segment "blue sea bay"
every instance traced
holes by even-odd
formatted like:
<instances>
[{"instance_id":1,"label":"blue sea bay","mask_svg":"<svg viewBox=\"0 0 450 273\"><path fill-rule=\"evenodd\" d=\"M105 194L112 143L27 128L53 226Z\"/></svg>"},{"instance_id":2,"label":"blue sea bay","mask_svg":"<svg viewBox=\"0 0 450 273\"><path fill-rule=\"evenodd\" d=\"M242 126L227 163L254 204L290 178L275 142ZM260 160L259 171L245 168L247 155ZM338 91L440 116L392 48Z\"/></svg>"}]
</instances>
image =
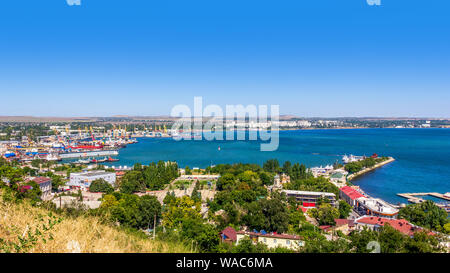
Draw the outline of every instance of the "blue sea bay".
<instances>
[{"instance_id":1,"label":"blue sea bay","mask_svg":"<svg viewBox=\"0 0 450 273\"><path fill-rule=\"evenodd\" d=\"M450 191L450 129L341 129L280 131L279 148L272 152L260 152L261 141L225 141L187 140L177 141L170 138L140 138L138 143L120 150L119 161L109 165L131 166L136 163L146 164L160 160L169 160L176 161L180 166L203 167L224 163L235 163L239 162L261 164L268 159L277 158L282 165L285 160L302 163L309 167L331 164L342 159L343 154L364 155L370 156L374 153L384 156L393 156L396 161L352 181L369 194L393 203L406 202L403 198L396 196L397 193L414 192L437 192L444 193Z\"/></svg>"}]
</instances>

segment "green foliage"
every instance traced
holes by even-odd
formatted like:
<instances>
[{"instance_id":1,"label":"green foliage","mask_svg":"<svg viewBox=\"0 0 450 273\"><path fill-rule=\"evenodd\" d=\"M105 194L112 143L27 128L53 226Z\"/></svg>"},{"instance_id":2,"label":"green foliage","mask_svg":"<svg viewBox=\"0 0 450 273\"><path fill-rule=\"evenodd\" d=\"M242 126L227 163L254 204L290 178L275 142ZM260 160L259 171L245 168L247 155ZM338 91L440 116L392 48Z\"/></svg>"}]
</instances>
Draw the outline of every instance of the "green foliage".
<instances>
[{"instance_id":1,"label":"green foliage","mask_svg":"<svg viewBox=\"0 0 450 273\"><path fill-rule=\"evenodd\" d=\"M321 176L316 178L312 177L307 178L303 179L291 180L291 182L286 184L284 188L291 190L312 191L325 192L335 193L337 197L339 193L339 189L326 178Z\"/></svg>"},{"instance_id":2,"label":"green foliage","mask_svg":"<svg viewBox=\"0 0 450 273\"><path fill-rule=\"evenodd\" d=\"M329 204L323 204L317 208L313 208L308 211L309 215L314 218L318 221L319 225L329 225L334 226L335 224L334 218L335 219L339 218L340 213L339 213L338 209L337 209L333 207Z\"/></svg>"},{"instance_id":3,"label":"green foliage","mask_svg":"<svg viewBox=\"0 0 450 273\"><path fill-rule=\"evenodd\" d=\"M32 181L30 181L26 183L21 185L17 185L17 189L18 193L17 192L17 197L22 199L25 198L29 199L33 204L37 202L41 201L40 196L42 195L42 191L41 191L39 186L36 182ZM26 189L27 185L28 186L32 187L30 189Z\"/></svg>"},{"instance_id":4,"label":"green foliage","mask_svg":"<svg viewBox=\"0 0 450 273\"><path fill-rule=\"evenodd\" d=\"M280 167L279 163L277 159L269 159L271 160L267 160L263 165L263 169L268 172L277 173L280 171Z\"/></svg>"},{"instance_id":5,"label":"green foliage","mask_svg":"<svg viewBox=\"0 0 450 273\"><path fill-rule=\"evenodd\" d=\"M136 192L141 192L147 190L160 190L162 189L173 180L178 177L178 165L171 162L167 163L160 161L156 164L152 163L148 166L136 165L134 169L126 173L122 179L119 187L121 192L130 194Z\"/></svg>"},{"instance_id":6,"label":"green foliage","mask_svg":"<svg viewBox=\"0 0 450 273\"><path fill-rule=\"evenodd\" d=\"M261 199L246 206L247 208L247 214L243 218L241 224L247 226L252 229L263 230L270 232L275 231L280 233L284 233L288 230L289 220L289 213L286 206L286 197L279 194L273 194L270 199Z\"/></svg>"},{"instance_id":7,"label":"green foliage","mask_svg":"<svg viewBox=\"0 0 450 273\"><path fill-rule=\"evenodd\" d=\"M186 166L185 169L185 175L192 175L192 171L189 166Z\"/></svg>"},{"instance_id":8,"label":"green foliage","mask_svg":"<svg viewBox=\"0 0 450 273\"><path fill-rule=\"evenodd\" d=\"M181 233L184 238L188 240L194 240L195 244L199 251L204 252L215 252L220 241L218 234L219 233L214 226L210 224L204 223L203 219L192 218L183 219L181 226Z\"/></svg>"},{"instance_id":9,"label":"green foliage","mask_svg":"<svg viewBox=\"0 0 450 273\"><path fill-rule=\"evenodd\" d=\"M239 244L232 248L232 253L268 253L269 251L268 246L263 243L259 242L255 243L248 237L245 237L239 241Z\"/></svg>"},{"instance_id":10,"label":"green foliage","mask_svg":"<svg viewBox=\"0 0 450 273\"><path fill-rule=\"evenodd\" d=\"M370 168L376 165L377 164L387 160L389 158L383 157L379 158L367 158L359 161L351 162L345 165L344 168L344 169L350 173L355 173L360 171L365 168Z\"/></svg>"},{"instance_id":11,"label":"green foliage","mask_svg":"<svg viewBox=\"0 0 450 273\"><path fill-rule=\"evenodd\" d=\"M200 183L197 181L191 195L191 198L196 202L201 202L202 200L201 193L199 191L200 187Z\"/></svg>"},{"instance_id":12,"label":"green foliage","mask_svg":"<svg viewBox=\"0 0 450 273\"><path fill-rule=\"evenodd\" d=\"M351 211L352 211L352 207L346 202L343 200L339 200L338 206L339 214L339 218L344 219L345 219L349 216Z\"/></svg>"},{"instance_id":13,"label":"green foliage","mask_svg":"<svg viewBox=\"0 0 450 273\"><path fill-rule=\"evenodd\" d=\"M334 241L329 241L327 240L323 237L315 237L306 241L305 246L301 251L301 252L308 253L346 253L351 252L351 250L349 242L343 239L338 239Z\"/></svg>"},{"instance_id":14,"label":"green foliage","mask_svg":"<svg viewBox=\"0 0 450 273\"><path fill-rule=\"evenodd\" d=\"M112 220L120 223L125 226L138 229L147 229L153 225L155 217L157 221L161 218L161 206L158 200L153 196L144 196L140 197L133 194L123 194L115 192L114 194L104 196L101 208L103 210L110 213Z\"/></svg>"},{"instance_id":15,"label":"green foliage","mask_svg":"<svg viewBox=\"0 0 450 273\"><path fill-rule=\"evenodd\" d=\"M163 214L163 224L165 228L172 232L176 230L181 236L184 241L189 242L198 250L202 252L215 252L220 242L219 233L215 226L204 222L205 221L200 213L200 201L184 196L183 197L174 199L170 196Z\"/></svg>"},{"instance_id":16,"label":"green foliage","mask_svg":"<svg viewBox=\"0 0 450 273\"><path fill-rule=\"evenodd\" d=\"M303 164L295 163L292 168L291 175L291 180L298 180L307 179L313 177L312 173L308 172L306 166Z\"/></svg>"},{"instance_id":17,"label":"green foliage","mask_svg":"<svg viewBox=\"0 0 450 273\"><path fill-rule=\"evenodd\" d=\"M91 192L98 192L107 193L111 193L115 190L114 189L110 183L109 183L103 179L97 179L93 181L92 182L89 188L90 193Z\"/></svg>"},{"instance_id":18,"label":"green foliage","mask_svg":"<svg viewBox=\"0 0 450 273\"><path fill-rule=\"evenodd\" d=\"M175 229L180 226L185 219L193 219L195 220L202 219L200 212L200 203L195 201L188 196L184 196L180 198L176 198L174 202L170 203L165 209L163 213L163 224L166 228L171 229Z\"/></svg>"},{"instance_id":19,"label":"green foliage","mask_svg":"<svg viewBox=\"0 0 450 273\"><path fill-rule=\"evenodd\" d=\"M434 230L441 232L446 232L444 226L449 223L449 219L447 218L447 214L445 210L437 206L434 202L428 200L422 203L416 204L412 204L400 209L398 216L409 221L410 222L419 226Z\"/></svg>"},{"instance_id":20,"label":"green foliage","mask_svg":"<svg viewBox=\"0 0 450 273\"><path fill-rule=\"evenodd\" d=\"M282 168L282 172L290 176L292 175L292 165L290 161L285 161Z\"/></svg>"},{"instance_id":21,"label":"green foliage","mask_svg":"<svg viewBox=\"0 0 450 273\"><path fill-rule=\"evenodd\" d=\"M375 242L379 244L381 253L428 253L441 252L442 250L436 237L428 234L424 231L416 232L412 237L403 234L396 230L388 224L386 224L377 231L366 229L352 232L349 237L351 241L352 252L361 253L368 253L374 250L368 246L370 242Z\"/></svg>"}]
</instances>

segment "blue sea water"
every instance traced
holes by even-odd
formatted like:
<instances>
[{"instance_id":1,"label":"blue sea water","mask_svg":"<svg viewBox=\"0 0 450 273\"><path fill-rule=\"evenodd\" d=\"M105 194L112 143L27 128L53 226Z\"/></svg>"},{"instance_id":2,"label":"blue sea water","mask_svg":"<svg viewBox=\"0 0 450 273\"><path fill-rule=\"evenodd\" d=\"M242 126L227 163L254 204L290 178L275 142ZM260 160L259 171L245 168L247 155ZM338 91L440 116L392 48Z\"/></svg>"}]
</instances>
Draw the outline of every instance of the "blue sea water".
<instances>
[{"instance_id":1,"label":"blue sea water","mask_svg":"<svg viewBox=\"0 0 450 273\"><path fill-rule=\"evenodd\" d=\"M303 163L309 167L331 164L342 159L343 154L364 155L370 155L376 153L382 156L393 156L396 161L354 180L354 184L358 185L371 196L378 197L392 203L407 202L403 198L396 196L397 193L414 192L450 192L450 129L341 129L337 130L309 130L281 131L279 147L275 152L260 152L260 141L199 141L189 140L177 141L167 138L140 138L138 143L120 150L119 161L109 165L131 166L138 162L144 164L160 160L170 160L178 162L179 166L204 167L214 164L240 162L261 164L268 159L275 158L279 160L281 165L286 160Z\"/></svg>"}]
</instances>

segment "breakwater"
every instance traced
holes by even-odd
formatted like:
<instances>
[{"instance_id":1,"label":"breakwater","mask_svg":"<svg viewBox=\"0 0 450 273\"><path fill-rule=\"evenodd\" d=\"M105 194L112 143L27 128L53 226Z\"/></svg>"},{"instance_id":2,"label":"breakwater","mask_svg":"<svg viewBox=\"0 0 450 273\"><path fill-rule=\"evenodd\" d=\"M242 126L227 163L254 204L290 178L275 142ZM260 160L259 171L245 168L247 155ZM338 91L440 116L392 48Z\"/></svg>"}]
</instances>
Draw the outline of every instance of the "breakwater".
<instances>
[{"instance_id":1,"label":"breakwater","mask_svg":"<svg viewBox=\"0 0 450 273\"><path fill-rule=\"evenodd\" d=\"M374 167L366 168L360 171L350 175L347 177L347 181L350 181L357 177L358 177L376 169L381 167L394 161L396 160L392 157L389 157L388 159L373 166Z\"/></svg>"}]
</instances>

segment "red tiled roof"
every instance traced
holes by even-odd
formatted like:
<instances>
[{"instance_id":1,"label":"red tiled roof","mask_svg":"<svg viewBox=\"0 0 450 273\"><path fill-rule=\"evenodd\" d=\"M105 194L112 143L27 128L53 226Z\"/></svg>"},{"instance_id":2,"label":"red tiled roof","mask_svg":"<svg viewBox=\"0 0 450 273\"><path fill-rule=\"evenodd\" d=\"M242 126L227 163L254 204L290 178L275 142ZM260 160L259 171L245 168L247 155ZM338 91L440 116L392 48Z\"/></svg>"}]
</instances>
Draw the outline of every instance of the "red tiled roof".
<instances>
[{"instance_id":1,"label":"red tiled roof","mask_svg":"<svg viewBox=\"0 0 450 273\"><path fill-rule=\"evenodd\" d=\"M45 183L51 181L51 179L47 177L38 177L32 180L38 184Z\"/></svg>"},{"instance_id":2,"label":"red tiled roof","mask_svg":"<svg viewBox=\"0 0 450 273\"><path fill-rule=\"evenodd\" d=\"M233 241L236 241L237 239L237 234L235 230L231 227L228 227L224 229L221 233L221 234L226 236L228 238Z\"/></svg>"},{"instance_id":3,"label":"red tiled roof","mask_svg":"<svg viewBox=\"0 0 450 273\"><path fill-rule=\"evenodd\" d=\"M358 223L383 226L387 223L395 229L406 235L413 235L415 232L423 230L420 228L418 228L411 225L407 220L401 219L392 219L380 217L363 217L355 221Z\"/></svg>"},{"instance_id":4,"label":"red tiled roof","mask_svg":"<svg viewBox=\"0 0 450 273\"><path fill-rule=\"evenodd\" d=\"M349 196L352 200L356 200L356 199L361 197L365 197L365 196L354 189L352 187L348 186L343 186L345 187L340 188L340 192L341 190L345 195Z\"/></svg>"},{"instance_id":5,"label":"red tiled roof","mask_svg":"<svg viewBox=\"0 0 450 273\"><path fill-rule=\"evenodd\" d=\"M349 227L353 226L354 225L354 221L353 220L345 219L334 219L335 223L336 223L336 227L337 227L345 225L349 225Z\"/></svg>"},{"instance_id":6,"label":"red tiled roof","mask_svg":"<svg viewBox=\"0 0 450 273\"><path fill-rule=\"evenodd\" d=\"M331 225L323 225L319 226L319 228L325 231L332 227Z\"/></svg>"}]
</instances>

